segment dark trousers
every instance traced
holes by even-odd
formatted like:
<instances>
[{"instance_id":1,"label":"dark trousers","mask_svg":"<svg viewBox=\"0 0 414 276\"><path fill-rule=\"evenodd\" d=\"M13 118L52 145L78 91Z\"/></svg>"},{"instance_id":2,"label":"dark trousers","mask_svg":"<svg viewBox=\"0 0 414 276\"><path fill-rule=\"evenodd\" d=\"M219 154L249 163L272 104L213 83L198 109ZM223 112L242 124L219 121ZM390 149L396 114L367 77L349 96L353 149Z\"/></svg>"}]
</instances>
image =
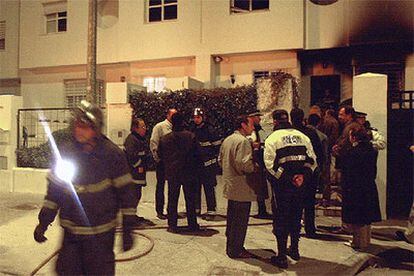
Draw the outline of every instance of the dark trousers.
<instances>
[{"instance_id":1,"label":"dark trousers","mask_svg":"<svg viewBox=\"0 0 414 276\"><path fill-rule=\"evenodd\" d=\"M162 161L161 161L156 164L156 177L157 181L156 185L155 200L156 210L157 214L162 214L164 213L165 195L164 197L165 181L165 169L164 165Z\"/></svg>"},{"instance_id":2,"label":"dark trousers","mask_svg":"<svg viewBox=\"0 0 414 276\"><path fill-rule=\"evenodd\" d=\"M185 200L187 219L188 225L190 228L198 226L197 221L195 210L195 202L194 198L195 188L195 183L190 181L185 182L177 180L169 180L168 183L168 226L173 228L177 227L177 223L178 215L177 210L181 186L183 186Z\"/></svg>"},{"instance_id":3,"label":"dark trousers","mask_svg":"<svg viewBox=\"0 0 414 276\"><path fill-rule=\"evenodd\" d=\"M274 215L273 220L273 231L277 239L279 255L286 255L287 247L287 239L290 234L291 240L291 246L297 249L300 235L301 223L301 219L303 207L304 188L297 188L292 184L272 179L273 198L272 203L272 210Z\"/></svg>"},{"instance_id":4,"label":"dark trousers","mask_svg":"<svg viewBox=\"0 0 414 276\"><path fill-rule=\"evenodd\" d=\"M216 205L215 186L217 185L216 176L215 174L211 174L205 173L206 174L201 174L200 178L196 186L195 199L195 203L196 209L201 210L201 186L203 186L206 199L207 209L209 211L216 211Z\"/></svg>"},{"instance_id":5,"label":"dark trousers","mask_svg":"<svg viewBox=\"0 0 414 276\"><path fill-rule=\"evenodd\" d=\"M58 275L115 275L115 270L114 251L113 253L115 231L113 230L108 232L96 235L88 236L76 236L66 232L64 234L62 246L59 253L56 264L56 271Z\"/></svg>"},{"instance_id":6,"label":"dark trousers","mask_svg":"<svg viewBox=\"0 0 414 276\"><path fill-rule=\"evenodd\" d=\"M267 212L266 207L265 200L257 200L258 210L258 214L261 215L266 214Z\"/></svg>"},{"instance_id":7,"label":"dark trousers","mask_svg":"<svg viewBox=\"0 0 414 276\"><path fill-rule=\"evenodd\" d=\"M305 188L304 205L304 212L305 232L309 234L313 234L316 230L315 223L315 199L316 191L318 186L320 175L320 174L319 170L315 170L315 171L312 176L311 181L307 184Z\"/></svg>"},{"instance_id":8,"label":"dark trousers","mask_svg":"<svg viewBox=\"0 0 414 276\"><path fill-rule=\"evenodd\" d=\"M236 257L240 255L244 250L244 244L247 231L248 224L251 205L251 202L243 202L228 200L227 213L226 235L227 239L226 246L226 252L229 257Z\"/></svg>"}]
</instances>

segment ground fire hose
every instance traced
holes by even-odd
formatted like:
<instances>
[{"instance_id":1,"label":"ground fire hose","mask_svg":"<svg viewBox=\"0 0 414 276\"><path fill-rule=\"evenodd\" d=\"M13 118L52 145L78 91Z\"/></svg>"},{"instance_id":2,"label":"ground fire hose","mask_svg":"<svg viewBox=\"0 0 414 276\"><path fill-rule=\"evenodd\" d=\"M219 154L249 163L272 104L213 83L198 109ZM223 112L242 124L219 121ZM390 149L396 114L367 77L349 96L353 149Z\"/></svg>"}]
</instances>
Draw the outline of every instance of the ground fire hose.
<instances>
[{"instance_id":1,"label":"ground fire hose","mask_svg":"<svg viewBox=\"0 0 414 276\"><path fill-rule=\"evenodd\" d=\"M151 252L154 246L154 240L149 236L139 232L135 230L131 231L134 235L143 237L149 241L150 243L148 247L141 253L130 257L115 259L115 262L125 262L134 260L144 256ZM56 250L56 251L39 264L30 274L32 276L34 275L42 268L52 259L58 254L60 250ZM121 233L122 229L117 227L116 232L117 233Z\"/></svg>"}]
</instances>

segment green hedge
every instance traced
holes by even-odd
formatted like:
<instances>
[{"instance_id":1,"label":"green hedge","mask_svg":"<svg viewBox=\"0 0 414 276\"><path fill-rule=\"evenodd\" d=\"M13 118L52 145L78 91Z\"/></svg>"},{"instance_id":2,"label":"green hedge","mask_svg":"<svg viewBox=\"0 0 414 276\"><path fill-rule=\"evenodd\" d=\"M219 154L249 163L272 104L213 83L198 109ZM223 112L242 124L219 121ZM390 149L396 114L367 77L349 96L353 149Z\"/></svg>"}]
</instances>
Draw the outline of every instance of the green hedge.
<instances>
[{"instance_id":1,"label":"green hedge","mask_svg":"<svg viewBox=\"0 0 414 276\"><path fill-rule=\"evenodd\" d=\"M50 145L48 142L36 147L26 148L21 148L16 150L17 167L21 167L44 168L49 168L50 160L52 156ZM59 144L63 142L68 139L72 139L70 134L69 129L63 129L53 132L52 135L54 138L56 144Z\"/></svg>"},{"instance_id":2,"label":"green hedge","mask_svg":"<svg viewBox=\"0 0 414 276\"><path fill-rule=\"evenodd\" d=\"M223 138L231 134L234 130L233 124L236 117L242 114L247 114L255 111L257 107L257 94L255 86L243 86L234 88L223 88L196 90L187 89L173 92L151 93L146 93L139 91L131 93L130 102L133 109L133 116L137 118L142 118L146 122L147 128L147 145L149 145L149 139L153 128L155 124L165 119L168 108L175 108L184 114L188 124L191 123L193 111L195 107L200 107L204 109L208 121L216 127L219 136ZM152 156L148 156L149 160L149 170L154 169L155 165Z\"/></svg>"},{"instance_id":3,"label":"green hedge","mask_svg":"<svg viewBox=\"0 0 414 276\"><path fill-rule=\"evenodd\" d=\"M238 115L250 113L256 110L257 102L257 94L254 86L243 86L229 89L223 88L196 90L191 90L187 89L173 92L151 93L147 93L130 91L130 102L133 109L133 116L143 118L147 125L147 133L148 145L150 135L155 124L165 119L168 108L175 108L182 112L186 117L188 124L192 118L192 113L195 107L203 107L208 118L207 120L215 126L220 136L224 138L233 132L233 122ZM36 147L16 149L17 165L21 167L48 168L51 156L50 144L46 143ZM57 144L66 139L70 139L70 135L68 129L56 131L52 134ZM150 156L150 169L154 169L154 164Z\"/></svg>"},{"instance_id":4,"label":"green hedge","mask_svg":"<svg viewBox=\"0 0 414 276\"><path fill-rule=\"evenodd\" d=\"M165 119L168 108L175 108L184 114L188 123L190 123L192 118L192 113L195 107L202 107L205 111L207 116L207 120L215 126L219 134L224 137L233 132L233 122L238 115L250 113L256 110L257 102L257 94L254 86L244 86L240 87L227 89L223 88L196 90L189 90L189 89L172 92L158 93L133 92L130 98L130 102L133 109L133 116L143 118L147 125L149 136L154 125L159 122Z\"/></svg>"}]
</instances>

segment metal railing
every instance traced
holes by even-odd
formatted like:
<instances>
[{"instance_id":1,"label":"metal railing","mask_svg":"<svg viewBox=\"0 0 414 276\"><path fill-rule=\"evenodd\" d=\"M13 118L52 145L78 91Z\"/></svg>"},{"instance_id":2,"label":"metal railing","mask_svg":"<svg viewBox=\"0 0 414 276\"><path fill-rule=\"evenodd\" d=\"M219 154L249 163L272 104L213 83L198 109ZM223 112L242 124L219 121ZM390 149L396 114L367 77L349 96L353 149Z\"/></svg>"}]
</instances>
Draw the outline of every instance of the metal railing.
<instances>
[{"instance_id":1,"label":"metal railing","mask_svg":"<svg viewBox=\"0 0 414 276\"><path fill-rule=\"evenodd\" d=\"M58 130L67 128L69 126L72 108L31 108L29 109L18 109L17 126L18 124L17 133L17 138L18 148L26 148L35 147L48 142L47 127L51 133Z\"/></svg>"}]
</instances>

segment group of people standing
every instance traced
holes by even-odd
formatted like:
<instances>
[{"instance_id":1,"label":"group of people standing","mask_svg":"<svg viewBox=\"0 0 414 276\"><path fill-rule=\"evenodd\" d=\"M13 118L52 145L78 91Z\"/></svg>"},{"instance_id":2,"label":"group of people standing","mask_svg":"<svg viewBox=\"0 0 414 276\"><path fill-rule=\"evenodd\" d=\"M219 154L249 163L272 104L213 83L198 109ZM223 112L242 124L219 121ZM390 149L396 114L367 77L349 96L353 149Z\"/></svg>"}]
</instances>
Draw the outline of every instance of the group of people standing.
<instances>
[{"instance_id":1,"label":"group of people standing","mask_svg":"<svg viewBox=\"0 0 414 276\"><path fill-rule=\"evenodd\" d=\"M216 133L214 127L208 123L203 109L197 107L193 113L193 124L188 127L183 114L174 109L169 109L165 120L155 125L151 135L149 149L156 163L156 183L155 207L158 219L168 219L168 231L174 233L182 231L202 231L196 219L201 212L201 186L204 190L207 206L206 217L215 217L217 209L215 190L218 164L222 170L224 196L227 200L226 253L231 258L249 258L253 256L245 249L244 245L252 202L258 201L258 218L273 218L273 231L277 241L278 255L271 258L271 262L281 268L288 268L287 255L296 260L300 260L299 245L302 213L305 209L305 235L314 239L316 234L315 219L315 195L320 179L324 179L331 154L335 157L337 170L341 172L341 184L343 191L343 222L350 225L353 233L353 240L351 244L354 248L363 248L369 244L370 224L381 219L375 182L377 150L385 146L380 134L363 121L357 121L355 111L350 107L342 107L339 111L339 119L344 127L341 135L333 143L338 124L329 110L323 118L318 113L310 114L306 126L303 110L295 108L289 113L285 110L276 110L272 113L274 128L269 137L264 137L260 125L260 112L238 116L234 123L234 133L222 140ZM143 119L136 118L131 121L131 132L124 144L124 152L102 134L103 118L101 110L84 100L74 113L69 130L69 138L55 148L54 157L48 177L48 188L44 203L39 215L39 223L34 232L34 239L38 242L46 241L44 234L59 212L61 225L64 229L64 237L56 266L57 274L114 274L115 269L113 247L118 210L122 215L123 250L129 250L133 247L132 229L138 224L153 222L137 215L137 207L142 195L142 187L145 187L149 153L146 137L146 125ZM183 229L177 226L178 215L177 208L181 187L184 193L188 226ZM272 192L272 216L267 212L265 201L268 196L268 182ZM165 180L168 184L167 214L164 213L165 202L164 193ZM290 248L286 246L290 235ZM68 168L68 160L74 162Z\"/></svg>"}]
</instances>

